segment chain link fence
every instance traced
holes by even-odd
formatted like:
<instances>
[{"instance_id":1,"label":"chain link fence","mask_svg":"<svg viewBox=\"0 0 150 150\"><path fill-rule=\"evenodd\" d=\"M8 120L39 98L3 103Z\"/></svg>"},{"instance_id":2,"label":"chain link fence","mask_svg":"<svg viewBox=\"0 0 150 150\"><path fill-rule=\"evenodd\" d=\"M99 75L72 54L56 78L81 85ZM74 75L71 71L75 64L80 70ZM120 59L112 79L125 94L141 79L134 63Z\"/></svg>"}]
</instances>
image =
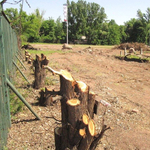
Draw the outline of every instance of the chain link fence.
<instances>
[{"instance_id":1,"label":"chain link fence","mask_svg":"<svg viewBox=\"0 0 150 150\"><path fill-rule=\"evenodd\" d=\"M11 27L11 26L7 18L2 10L2 8L0 8L0 149L2 150L6 144L7 140L8 130L10 128L11 124L9 100L10 100L9 93L9 89L7 85L7 80L14 82L12 80L15 74L16 70L16 69L13 63L14 62L16 61L16 56L18 52L17 36L16 36L15 32Z\"/></svg>"}]
</instances>

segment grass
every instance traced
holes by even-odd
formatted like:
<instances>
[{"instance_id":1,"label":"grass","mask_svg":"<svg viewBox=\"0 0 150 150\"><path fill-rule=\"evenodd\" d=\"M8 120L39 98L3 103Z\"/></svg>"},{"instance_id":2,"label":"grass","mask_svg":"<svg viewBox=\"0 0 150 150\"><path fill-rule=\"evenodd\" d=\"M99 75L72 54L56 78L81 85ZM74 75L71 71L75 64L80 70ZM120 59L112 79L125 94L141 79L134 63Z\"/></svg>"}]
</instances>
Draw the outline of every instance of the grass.
<instances>
[{"instance_id":1,"label":"grass","mask_svg":"<svg viewBox=\"0 0 150 150\"><path fill-rule=\"evenodd\" d=\"M12 92L10 92L10 111L12 116L13 116L19 112L23 110L22 109L24 105L20 99Z\"/></svg>"},{"instance_id":2,"label":"grass","mask_svg":"<svg viewBox=\"0 0 150 150\"><path fill-rule=\"evenodd\" d=\"M79 47L86 48L90 46L90 47L97 48L105 48L110 49L114 47L115 46L102 45L73 45L73 47Z\"/></svg>"},{"instance_id":3,"label":"grass","mask_svg":"<svg viewBox=\"0 0 150 150\"><path fill-rule=\"evenodd\" d=\"M145 58L147 57L143 58L136 55L130 55L128 56L115 56L115 58L117 58L121 60L131 61L142 62L150 62L150 57Z\"/></svg>"},{"instance_id":4,"label":"grass","mask_svg":"<svg viewBox=\"0 0 150 150\"><path fill-rule=\"evenodd\" d=\"M54 50L41 50L43 51L39 50L26 50L31 54L36 54L34 55L38 54L36 55L43 53L45 55L53 54L54 53L59 53L63 54L67 53L71 53L73 51L68 50L68 51Z\"/></svg>"}]
</instances>

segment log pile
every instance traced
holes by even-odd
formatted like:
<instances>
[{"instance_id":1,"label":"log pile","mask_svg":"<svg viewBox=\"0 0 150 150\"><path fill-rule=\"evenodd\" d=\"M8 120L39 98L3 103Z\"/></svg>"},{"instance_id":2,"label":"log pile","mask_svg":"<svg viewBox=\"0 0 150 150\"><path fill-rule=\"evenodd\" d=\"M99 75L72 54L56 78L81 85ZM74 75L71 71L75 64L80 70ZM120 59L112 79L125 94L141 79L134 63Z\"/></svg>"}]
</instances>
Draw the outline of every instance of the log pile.
<instances>
[{"instance_id":1,"label":"log pile","mask_svg":"<svg viewBox=\"0 0 150 150\"><path fill-rule=\"evenodd\" d=\"M36 59L34 60L33 65L35 68L34 76L35 76L34 86L32 86L36 89L38 89L45 86L44 85L46 75L45 68L44 70L43 65L48 65L49 60L48 60L44 54L41 54L41 57L37 55L36 54Z\"/></svg>"},{"instance_id":2,"label":"log pile","mask_svg":"<svg viewBox=\"0 0 150 150\"><path fill-rule=\"evenodd\" d=\"M56 71L51 68L52 67L44 66L45 69L47 69L53 73L59 75L60 81L60 90L59 92L62 97L61 100L61 109L62 127L58 128L55 128L54 132L55 136L55 140L56 150L74 149L81 150L94 150L97 145L98 141L102 138L103 133L108 129L103 123L102 128L102 129L100 133L96 133L96 127L94 119L94 112L97 112L97 101L95 100L95 96L94 92L90 92L90 88L88 85L81 81L76 81L68 71L64 70Z\"/></svg>"}]
</instances>

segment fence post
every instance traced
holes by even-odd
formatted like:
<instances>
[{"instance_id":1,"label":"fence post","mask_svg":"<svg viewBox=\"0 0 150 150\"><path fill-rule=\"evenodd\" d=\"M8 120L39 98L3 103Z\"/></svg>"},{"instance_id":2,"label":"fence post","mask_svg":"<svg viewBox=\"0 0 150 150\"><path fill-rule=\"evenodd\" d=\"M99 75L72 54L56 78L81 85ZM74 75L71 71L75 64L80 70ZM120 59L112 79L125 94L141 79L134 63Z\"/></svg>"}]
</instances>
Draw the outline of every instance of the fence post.
<instances>
[{"instance_id":1,"label":"fence post","mask_svg":"<svg viewBox=\"0 0 150 150\"><path fill-rule=\"evenodd\" d=\"M124 50L124 56L128 55L127 54L126 47Z\"/></svg>"},{"instance_id":2,"label":"fence post","mask_svg":"<svg viewBox=\"0 0 150 150\"><path fill-rule=\"evenodd\" d=\"M143 49L141 47L140 52L140 54L143 55Z\"/></svg>"},{"instance_id":3,"label":"fence post","mask_svg":"<svg viewBox=\"0 0 150 150\"><path fill-rule=\"evenodd\" d=\"M20 69L17 64L13 61L13 63L19 71L26 81L30 84L30 82L29 81Z\"/></svg>"}]
</instances>

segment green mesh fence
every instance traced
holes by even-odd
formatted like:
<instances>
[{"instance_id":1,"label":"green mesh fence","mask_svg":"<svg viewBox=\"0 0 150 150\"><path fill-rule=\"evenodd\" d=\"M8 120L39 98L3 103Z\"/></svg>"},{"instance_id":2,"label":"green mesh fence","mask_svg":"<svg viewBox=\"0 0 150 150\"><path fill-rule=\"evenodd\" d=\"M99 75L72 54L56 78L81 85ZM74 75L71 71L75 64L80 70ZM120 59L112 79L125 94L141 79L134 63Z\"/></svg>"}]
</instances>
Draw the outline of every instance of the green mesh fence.
<instances>
[{"instance_id":1,"label":"green mesh fence","mask_svg":"<svg viewBox=\"0 0 150 150\"><path fill-rule=\"evenodd\" d=\"M1 8L0 9L0 150L2 150L6 144L7 140L8 130L11 125L10 111L9 104L9 90L7 84L6 79L12 80L14 75L15 75L16 69L15 71L15 66L13 65L13 61L16 61L16 57L18 50L17 38L15 32L11 27L9 22L6 17Z\"/></svg>"}]
</instances>

